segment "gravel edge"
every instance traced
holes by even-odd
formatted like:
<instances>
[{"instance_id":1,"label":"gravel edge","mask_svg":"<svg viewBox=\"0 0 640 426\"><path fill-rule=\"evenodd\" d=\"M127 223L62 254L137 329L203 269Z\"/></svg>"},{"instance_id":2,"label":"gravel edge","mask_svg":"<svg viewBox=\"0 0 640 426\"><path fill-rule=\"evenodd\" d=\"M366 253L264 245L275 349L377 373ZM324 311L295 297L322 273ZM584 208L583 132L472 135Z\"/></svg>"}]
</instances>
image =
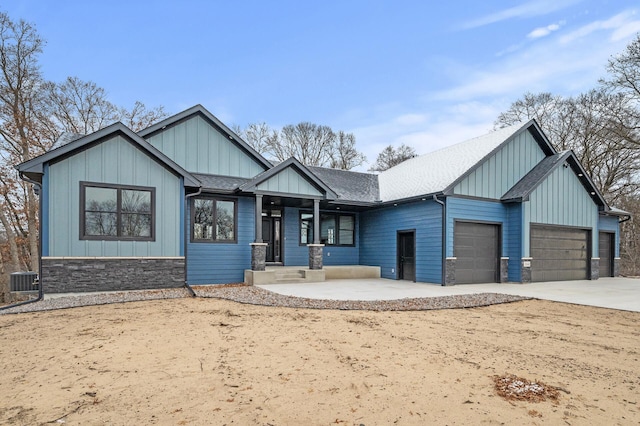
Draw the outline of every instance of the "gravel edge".
<instances>
[{"instance_id":1,"label":"gravel edge","mask_svg":"<svg viewBox=\"0 0 640 426\"><path fill-rule=\"evenodd\" d=\"M494 293L485 293L475 294L373 301L346 301L319 299L313 299L282 295L258 287L243 285L211 285L192 287L198 297L223 299L245 304L276 307L343 310L396 311L413 311L466 308L479 307L531 299L532 298ZM0 315L53 310L77 307L130 302L137 301L187 298L191 296L186 288L177 288L173 289L143 290L89 294L50 298L2 310L0 310Z\"/></svg>"}]
</instances>

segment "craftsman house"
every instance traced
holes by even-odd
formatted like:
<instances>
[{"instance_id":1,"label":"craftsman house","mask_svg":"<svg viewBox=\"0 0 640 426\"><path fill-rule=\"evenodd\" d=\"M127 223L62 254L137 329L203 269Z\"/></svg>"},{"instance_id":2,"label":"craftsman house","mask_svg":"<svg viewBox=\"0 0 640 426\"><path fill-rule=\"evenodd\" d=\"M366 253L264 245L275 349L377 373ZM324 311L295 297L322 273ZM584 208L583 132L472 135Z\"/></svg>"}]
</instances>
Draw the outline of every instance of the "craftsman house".
<instances>
[{"instance_id":1,"label":"craftsman house","mask_svg":"<svg viewBox=\"0 0 640 426\"><path fill-rule=\"evenodd\" d=\"M571 151L556 152L535 121L513 126L410 160L377 175L305 166L293 158L273 165L203 107L198 105L137 133L118 123L70 142L17 166L22 178L39 186L41 207L41 280L45 293L175 287L185 285L268 281L275 266L299 266L301 278L323 280L325 267L364 265L373 267L381 277L447 285L488 282L517 282L590 279L618 274L619 221L628 214L609 207Z\"/></svg>"}]
</instances>

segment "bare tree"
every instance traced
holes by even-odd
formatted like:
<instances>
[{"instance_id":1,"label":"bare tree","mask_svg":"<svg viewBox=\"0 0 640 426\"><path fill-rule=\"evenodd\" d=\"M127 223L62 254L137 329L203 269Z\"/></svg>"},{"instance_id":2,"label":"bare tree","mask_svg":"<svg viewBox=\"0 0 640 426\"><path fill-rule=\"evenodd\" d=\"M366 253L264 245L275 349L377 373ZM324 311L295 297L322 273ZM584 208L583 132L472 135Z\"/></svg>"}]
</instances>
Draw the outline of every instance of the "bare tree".
<instances>
[{"instance_id":1,"label":"bare tree","mask_svg":"<svg viewBox=\"0 0 640 426\"><path fill-rule=\"evenodd\" d=\"M128 110L125 108L118 108L118 119L129 128L136 132L146 128L168 116L163 106L158 106L150 109L143 103L139 101L136 101L132 109Z\"/></svg>"},{"instance_id":2,"label":"bare tree","mask_svg":"<svg viewBox=\"0 0 640 426\"><path fill-rule=\"evenodd\" d=\"M335 169L350 170L361 165L366 161L366 157L361 153L356 150L355 146L356 142L355 135L343 131L339 131L336 136L336 140L330 156L330 167Z\"/></svg>"},{"instance_id":3,"label":"bare tree","mask_svg":"<svg viewBox=\"0 0 640 426\"><path fill-rule=\"evenodd\" d=\"M46 150L41 119L46 115L42 109L43 101L42 87L44 83L38 65L38 57L42 50L44 43L32 25L22 20L13 22L6 13L0 13L0 148L4 161L15 163L28 160ZM38 266L37 199L30 185L18 182L3 168L1 175L4 185L11 185L10 189L2 192L4 207L9 207L10 216L18 217L17 222L26 222L27 228L25 237L31 254L29 265L32 270L37 270ZM13 199L24 194L24 198L21 200ZM22 201L23 206L17 206L18 201Z\"/></svg>"},{"instance_id":4,"label":"bare tree","mask_svg":"<svg viewBox=\"0 0 640 426\"><path fill-rule=\"evenodd\" d=\"M45 84L47 106L51 117L51 138L55 140L59 137L59 132L67 132L85 135L98 130L118 120L119 116L117 107L106 99L106 94L104 89L89 81L83 81L76 77L68 77L65 81L59 84L49 82Z\"/></svg>"},{"instance_id":5,"label":"bare tree","mask_svg":"<svg viewBox=\"0 0 640 426\"><path fill-rule=\"evenodd\" d=\"M601 79L601 84L612 89L625 92L640 102L640 33L626 48L624 52L611 58L608 63L607 70L610 78Z\"/></svg>"},{"instance_id":6,"label":"bare tree","mask_svg":"<svg viewBox=\"0 0 640 426\"><path fill-rule=\"evenodd\" d=\"M409 159L416 157L415 149L404 144L397 148L397 149L390 145L383 149L383 151L379 154L375 162L369 170L370 171L384 171L401 163Z\"/></svg>"},{"instance_id":7,"label":"bare tree","mask_svg":"<svg viewBox=\"0 0 640 426\"><path fill-rule=\"evenodd\" d=\"M251 123L244 129L237 125L233 125L233 130L247 143L258 152L264 154L268 153L272 145L277 144L278 136L278 132L270 128L270 126L264 122L258 123Z\"/></svg>"},{"instance_id":8,"label":"bare tree","mask_svg":"<svg viewBox=\"0 0 640 426\"><path fill-rule=\"evenodd\" d=\"M308 122L302 122L295 125L286 125L279 131L270 128L265 122L249 124L245 129L234 125L234 131L256 150L267 157L279 161L283 161L293 156L304 164L310 166L328 167L349 170L362 164L365 160L364 154L357 152L355 135L342 131L334 132L329 126L319 125Z\"/></svg>"}]
</instances>

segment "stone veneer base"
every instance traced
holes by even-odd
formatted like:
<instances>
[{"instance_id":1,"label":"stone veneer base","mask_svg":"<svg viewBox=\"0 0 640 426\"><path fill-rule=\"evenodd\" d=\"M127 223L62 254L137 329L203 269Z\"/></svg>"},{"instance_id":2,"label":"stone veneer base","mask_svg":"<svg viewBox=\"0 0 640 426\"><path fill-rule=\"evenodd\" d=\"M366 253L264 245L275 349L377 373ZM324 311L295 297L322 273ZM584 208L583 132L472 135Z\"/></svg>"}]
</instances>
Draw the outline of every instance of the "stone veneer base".
<instances>
[{"instance_id":1,"label":"stone veneer base","mask_svg":"<svg viewBox=\"0 0 640 426\"><path fill-rule=\"evenodd\" d=\"M176 257L152 258L148 257L130 258L119 258L115 257L103 258L66 257L62 258L50 257L42 257L42 282L44 294L107 291L173 288L177 288L183 286L185 282L185 257Z\"/></svg>"}]
</instances>

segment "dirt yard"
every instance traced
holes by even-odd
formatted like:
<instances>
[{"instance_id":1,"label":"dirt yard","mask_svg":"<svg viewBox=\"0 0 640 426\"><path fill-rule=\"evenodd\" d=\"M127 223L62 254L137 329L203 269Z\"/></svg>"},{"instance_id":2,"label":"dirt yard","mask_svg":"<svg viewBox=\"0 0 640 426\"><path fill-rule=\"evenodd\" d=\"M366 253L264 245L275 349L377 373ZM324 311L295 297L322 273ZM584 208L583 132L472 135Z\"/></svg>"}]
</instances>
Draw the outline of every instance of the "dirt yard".
<instances>
[{"instance_id":1,"label":"dirt yard","mask_svg":"<svg viewBox=\"0 0 640 426\"><path fill-rule=\"evenodd\" d=\"M0 424L32 425L39 424L127 425L138 424L185 425L250 425L513 424L623 425L640 423L640 314L540 301L527 301L470 309L409 312L331 311L253 306L212 299L178 299L97 306L36 313L0 316ZM558 398L517 398L519 388L508 400L498 394L496 376L512 375L532 381L519 389L544 390Z\"/></svg>"}]
</instances>

